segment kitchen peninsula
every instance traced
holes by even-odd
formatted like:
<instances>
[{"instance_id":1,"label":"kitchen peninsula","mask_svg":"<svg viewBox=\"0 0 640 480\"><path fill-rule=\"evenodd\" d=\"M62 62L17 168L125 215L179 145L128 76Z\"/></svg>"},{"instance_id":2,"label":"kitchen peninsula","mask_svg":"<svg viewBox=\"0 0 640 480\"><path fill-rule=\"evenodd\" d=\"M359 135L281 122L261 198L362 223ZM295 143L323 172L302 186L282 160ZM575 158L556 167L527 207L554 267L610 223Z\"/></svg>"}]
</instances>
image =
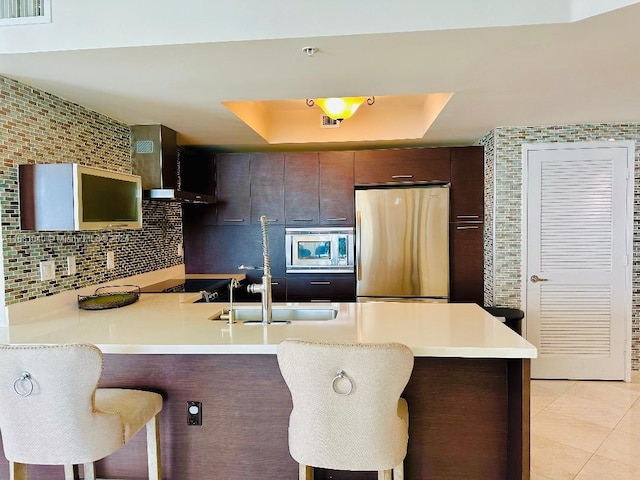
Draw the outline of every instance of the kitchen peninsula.
<instances>
[{"instance_id":1,"label":"kitchen peninsula","mask_svg":"<svg viewBox=\"0 0 640 480\"><path fill-rule=\"evenodd\" d=\"M296 479L297 466L288 454L287 431L291 399L278 368L275 354L278 342L291 337L319 341L362 342L402 342L415 352L415 368L404 394L410 410L410 437L405 469L407 479L529 479L529 361L537 355L534 347L475 304L383 303L362 303L304 304L306 308L336 309L334 320L294 321L290 324L250 325L209 320L227 304L194 303L195 294L174 293L166 294L142 294L138 302L119 309L84 312L72 304L24 321L17 319L7 327L0 328L0 343L52 343L85 342L97 344L105 354L101 387L129 386L156 390L164 395L164 408L160 416L164 478L173 479ZM95 465L100 477L145 478L144 435L138 435L122 450ZM203 426L186 426L186 401L202 401ZM375 474L341 473L319 470L315 478L375 478ZM53 467L35 467L31 478L49 478Z\"/></svg>"}]
</instances>

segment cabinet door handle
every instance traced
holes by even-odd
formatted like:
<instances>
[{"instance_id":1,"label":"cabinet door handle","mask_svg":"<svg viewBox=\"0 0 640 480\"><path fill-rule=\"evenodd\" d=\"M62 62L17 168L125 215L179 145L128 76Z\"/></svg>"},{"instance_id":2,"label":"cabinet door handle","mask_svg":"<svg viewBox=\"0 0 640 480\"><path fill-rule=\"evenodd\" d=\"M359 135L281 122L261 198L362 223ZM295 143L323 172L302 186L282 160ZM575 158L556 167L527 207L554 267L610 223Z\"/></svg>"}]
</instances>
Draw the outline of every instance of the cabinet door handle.
<instances>
[{"instance_id":1,"label":"cabinet door handle","mask_svg":"<svg viewBox=\"0 0 640 480\"><path fill-rule=\"evenodd\" d=\"M275 286L279 285L279 282L271 282L271 285L277 285Z\"/></svg>"},{"instance_id":2,"label":"cabinet door handle","mask_svg":"<svg viewBox=\"0 0 640 480\"><path fill-rule=\"evenodd\" d=\"M310 285L331 285L331 282L329 281L309 281Z\"/></svg>"},{"instance_id":3,"label":"cabinet door handle","mask_svg":"<svg viewBox=\"0 0 640 480\"><path fill-rule=\"evenodd\" d=\"M479 218L479 215L457 215L456 218L461 219L475 219Z\"/></svg>"},{"instance_id":4,"label":"cabinet door handle","mask_svg":"<svg viewBox=\"0 0 640 480\"><path fill-rule=\"evenodd\" d=\"M127 227L127 224L125 223L112 223L105 226L108 228L120 228Z\"/></svg>"},{"instance_id":5,"label":"cabinet door handle","mask_svg":"<svg viewBox=\"0 0 640 480\"><path fill-rule=\"evenodd\" d=\"M309 222L314 220L311 218L294 218L293 221L296 222Z\"/></svg>"},{"instance_id":6,"label":"cabinet door handle","mask_svg":"<svg viewBox=\"0 0 640 480\"><path fill-rule=\"evenodd\" d=\"M273 219L269 219L268 217L267 222L270 223L274 223L278 221L278 219L277 218Z\"/></svg>"},{"instance_id":7,"label":"cabinet door handle","mask_svg":"<svg viewBox=\"0 0 640 480\"><path fill-rule=\"evenodd\" d=\"M326 221L345 221L348 219L345 217L338 217L334 218L327 218Z\"/></svg>"},{"instance_id":8,"label":"cabinet door handle","mask_svg":"<svg viewBox=\"0 0 640 480\"><path fill-rule=\"evenodd\" d=\"M397 179L409 179L413 178L413 175L407 174L403 175L392 175L392 177L390 178Z\"/></svg>"},{"instance_id":9,"label":"cabinet door handle","mask_svg":"<svg viewBox=\"0 0 640 480\"><path fill-rule=\"evenodd\" d=\"M476 225L472 226L456 226L456 229L459 230L475 229L479 229L479 226L475 226Z\"/></svg>"},{"instance_id":10,"label":"cabinet door handle","mask_svg":"<svg viewBox=\"0 0 640 480\"><path fill-rule=\"evenodd\" d=\"M237 223L244 222L244 219L240 218L225 218L224 217L223 222L233 222Z\"/></svg>"},{"instance_id":11,"label":"cabinet door handle","mask_svg":"<svg viewBox=\"0 0 640 480\"><path fill-rule=\"evenodd\" d=\"M319 303L331 303L331 300L327 299L311 299L310 302Z\"/></svg>"}]
</instances>

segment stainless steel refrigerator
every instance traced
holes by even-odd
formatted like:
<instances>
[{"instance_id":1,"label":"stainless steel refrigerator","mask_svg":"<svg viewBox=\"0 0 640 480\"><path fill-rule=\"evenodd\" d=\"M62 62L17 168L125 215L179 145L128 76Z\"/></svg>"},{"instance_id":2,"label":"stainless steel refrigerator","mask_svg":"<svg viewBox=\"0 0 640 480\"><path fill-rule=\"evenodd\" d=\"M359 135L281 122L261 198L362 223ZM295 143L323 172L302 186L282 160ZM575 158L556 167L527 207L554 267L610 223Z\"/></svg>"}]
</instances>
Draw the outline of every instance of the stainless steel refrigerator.
<instances>
[{"instance_id":1,"label":"stainless steel refrigerator","mask_svg":"<svg viewBox=\"0 0 640 480\"><path fill-rule=\"evenodd\" d=\"M357 189L355 193L356 211L356 266L357 284L356 293L358 301L389 300L447 301L449 294L449 186L422 186Z\"/></svg>"}]
</instances>

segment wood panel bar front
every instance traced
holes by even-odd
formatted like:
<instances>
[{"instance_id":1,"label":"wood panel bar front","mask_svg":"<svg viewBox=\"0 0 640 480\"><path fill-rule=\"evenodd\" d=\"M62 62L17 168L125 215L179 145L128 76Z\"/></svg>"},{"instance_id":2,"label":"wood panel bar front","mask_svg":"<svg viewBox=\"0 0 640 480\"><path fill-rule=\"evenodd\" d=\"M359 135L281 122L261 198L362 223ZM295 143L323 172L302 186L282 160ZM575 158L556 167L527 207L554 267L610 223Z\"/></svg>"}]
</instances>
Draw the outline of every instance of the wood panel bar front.
<instances>
[{"instance_id":1,"label":"wood panel bar front","mask_svg":"<svg viewBox=\"0 0 640 480\"><path fill-rule=\"evenodd\" d=\"M211 479L276 480L297 478L298 466L289 455L287 437L291 397L279 371L275 355L175 355L105 354L101 387L127 387L153 390L163 394L164 407L160 415L160 430L164 479ZM528 360L416 357L413 373L403 395L409 403L409 446L405 464L405 479L451 480L478 479L488 480L529 479L529 443ZM105 478L146 479L146 446L144 432L139 432L124 448L96 464L97 476ZM316 479L375 479L377 474L369 472L336 472L316 469ZM202 401L203 426L187 426L187 401ZM50 479L54 467L29 467L30 479ZM0 472L9 472L3 457Z\"/></svg>"}]
</instances>

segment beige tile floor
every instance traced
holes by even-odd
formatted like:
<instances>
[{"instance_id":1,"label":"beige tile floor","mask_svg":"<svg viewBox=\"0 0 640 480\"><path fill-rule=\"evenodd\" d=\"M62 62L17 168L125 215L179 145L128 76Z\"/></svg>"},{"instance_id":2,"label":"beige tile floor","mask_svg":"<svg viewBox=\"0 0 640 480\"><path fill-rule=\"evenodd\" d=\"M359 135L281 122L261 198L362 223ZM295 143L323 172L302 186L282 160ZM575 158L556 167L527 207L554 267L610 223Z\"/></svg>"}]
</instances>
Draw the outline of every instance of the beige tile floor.
<instances>
[{"instance_id":1,"label":"beige tile floor","mask_svg":"<svg viewBox=\"0 0 640 480\"><path fill-rule=\"evenodd\" d=\"M631 383L619 382L573 381L555 380L533 380L531 387L531 480L640 480L640 372L634 372Z\"/></svg>"}]
</instances>

